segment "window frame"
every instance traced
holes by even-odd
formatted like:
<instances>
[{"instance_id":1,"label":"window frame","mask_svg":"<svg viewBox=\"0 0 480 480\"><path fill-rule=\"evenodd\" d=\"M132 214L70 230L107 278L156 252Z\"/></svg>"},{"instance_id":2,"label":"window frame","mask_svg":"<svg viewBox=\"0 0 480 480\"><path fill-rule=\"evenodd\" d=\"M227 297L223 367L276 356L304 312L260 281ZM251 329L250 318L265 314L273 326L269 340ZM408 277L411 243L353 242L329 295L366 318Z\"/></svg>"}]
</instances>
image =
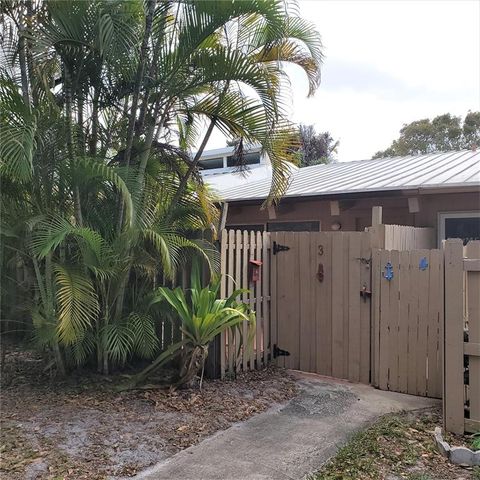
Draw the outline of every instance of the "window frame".
<instances>
[{"instance_id":1,"label":"window frame","mask_svg":"<svg viewBox=\"0 0 480 480\"><path fill-rule=\"evenodd\" d=\"M438 245L441 249L442 243L445 239L445 220L451 218L480 218L480 210L473 210L471 211L462 211L442 212L438 212L437 217L437 223L438 241Z\"/></svg>"}]
</instances>

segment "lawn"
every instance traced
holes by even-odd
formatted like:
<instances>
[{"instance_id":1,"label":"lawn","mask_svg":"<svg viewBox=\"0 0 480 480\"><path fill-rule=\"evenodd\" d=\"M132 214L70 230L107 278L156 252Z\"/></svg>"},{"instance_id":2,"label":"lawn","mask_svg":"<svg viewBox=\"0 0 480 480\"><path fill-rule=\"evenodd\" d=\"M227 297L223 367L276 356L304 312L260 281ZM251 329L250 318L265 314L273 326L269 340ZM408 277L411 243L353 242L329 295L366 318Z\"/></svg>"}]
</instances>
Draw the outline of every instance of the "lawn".
<instances>
[{"instance_id":1,"label":"lawn","mask_svg":"<svg viewBox=\"0 0 480 480\"><path fill-rule=\"evenodd\" d=\"M402 479L411 480L450 480L454 479L473 480L480 479L480 468L464 468L450 464L446 459L439 454L434 443L432 433L435 427L441 424L440 411L431 409L408 413L393 414L384 416L367 429L356 434L351 439L319 472L311 476L309 480L336 480L379 479L398 480ZM450 439L452 443L459 445L462 439Z\"/></svg>"}]
</instances>

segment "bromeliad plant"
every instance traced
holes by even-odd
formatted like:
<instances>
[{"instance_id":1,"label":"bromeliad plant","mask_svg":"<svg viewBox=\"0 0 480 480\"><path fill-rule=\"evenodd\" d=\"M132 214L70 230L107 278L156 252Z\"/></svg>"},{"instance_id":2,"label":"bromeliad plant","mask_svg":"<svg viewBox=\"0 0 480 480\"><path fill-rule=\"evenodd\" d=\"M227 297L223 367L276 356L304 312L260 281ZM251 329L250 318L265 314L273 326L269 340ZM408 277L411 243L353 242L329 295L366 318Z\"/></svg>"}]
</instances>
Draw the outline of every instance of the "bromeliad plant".
<instances>
[{"instance_id":1,"label":"bromeliad plant","mask_svg":"<svg viewBox=\"0 0 480 480\"><path fill-rule=\"evenodd\" d=\"M141 385L167 362L180 355L182 357L180 373L180 379L176 385L189 383L201 370L200 383L200 389L202 387L204 368L208 353L208 347L215 337L225 331L238 329L240 333L240 348L249 349L252 345L253 336L255 331L255 312L251 311L248 305L238 300L239 296L247 290L238 288L227 298L219 298L221 276L214 276L208 285L202 289L199 270L195 264L191 276L191 288L185 291L178 287L174 289L163 287L159 288L151 300L151 306L160 302L166 302L180 322L180 328L183 335L183 339L167 348L154 362L133 378L133 388ZM247 338L242 335L242 326L244 322L248 322L249 326Z\"/></svg>"}]
</instances>

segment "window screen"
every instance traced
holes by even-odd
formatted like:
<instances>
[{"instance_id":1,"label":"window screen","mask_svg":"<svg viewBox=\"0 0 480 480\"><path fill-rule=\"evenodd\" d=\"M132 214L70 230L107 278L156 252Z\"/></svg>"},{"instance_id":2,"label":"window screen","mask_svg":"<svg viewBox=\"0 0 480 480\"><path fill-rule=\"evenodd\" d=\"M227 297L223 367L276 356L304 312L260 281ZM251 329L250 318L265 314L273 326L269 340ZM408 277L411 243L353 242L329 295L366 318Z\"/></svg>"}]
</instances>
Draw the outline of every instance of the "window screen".
<instances>
[{"instance_id":1,"label":"window screen","mask_svg":"<svg viewBox=\"0 0 480 480\"><path fill-rule=\"evenodd\" d=\"M204 160L200 160L199 164L203 170L211 169L223 168L223 160L222 156L217 158L208 159Z\"/></svg>"},{"instance_id":2,"label":"window screen","mask_svg":"<svg viewBox=\"0 0 480 480\"><path fill-rule=\"evenodd\" d=\"M248 165L259 164L261 155L260 152L256 152L258 153L248 153L244 155L242 161L242 165ZM238 165L238 158L237 160L234 156L230 156L228 157L227 158L227 166L230 167L234 167Z\"/></svg>"},{"instance_id":3,"label":"window screen","mask_svg":"<svg viewBox=\"0 0 480 480\"><path fill-rule=\"evenodd\" d=\"M480 240L480 217L447 217L445 220L445 238L460 238L464 240L464 244L471 240Z\"/></svg>"},{"instance_id":4,"label":"window screen","mask_svg":"<svg viewBox=\"0 0 480 480\"><path fill-rule=\"evenodd\" d=\"M253 224L251 225L227 225L226 228L228 230L239 230L243 231L244 230L258 232L256 231L263 232L264 230L264 225L262 224Z\"/></svg>"},{"instance_id":5,"label":"window screen","mask_svg":"<svg viewBox=\"0 0 480 480\"><path fill-rule=\"evenodd\" d=\"M286 231L303 232L316 231L320 231L320 221L305 221L303 222L271 222L267 224L267 231L271 232Z\"/></svg>"}]
</instances>

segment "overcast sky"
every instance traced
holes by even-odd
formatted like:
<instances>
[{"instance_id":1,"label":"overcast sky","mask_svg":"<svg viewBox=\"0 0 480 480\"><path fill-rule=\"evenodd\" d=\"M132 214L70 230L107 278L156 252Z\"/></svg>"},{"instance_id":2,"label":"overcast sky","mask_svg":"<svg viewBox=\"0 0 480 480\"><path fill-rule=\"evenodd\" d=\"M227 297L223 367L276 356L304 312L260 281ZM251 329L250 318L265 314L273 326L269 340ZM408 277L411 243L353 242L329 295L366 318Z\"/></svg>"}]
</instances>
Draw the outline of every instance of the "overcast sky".
<instances>
[{"instance_id":1,"label":"overcast sky","mask_svg":"<svg viewBox=\"0 0 480 480\"><path fill-rule=\"evenodd\" d=\"M480 0L428 0L424 1L400 0L300 0L300 14L315 24L322 35L325 57L321 85L314 97L306 98L307 84L302 74L293 67L288 70L292 82L291 117L294 121L315 125L317 131L329 131L334 138L339 140L338 161L368 159L377 151L388 147L404 123L449 112L463 117L469 109L480 110ZM209 144L208 148L224 147L225 141L216 135Z\"/></svg>"}]
</instances>

